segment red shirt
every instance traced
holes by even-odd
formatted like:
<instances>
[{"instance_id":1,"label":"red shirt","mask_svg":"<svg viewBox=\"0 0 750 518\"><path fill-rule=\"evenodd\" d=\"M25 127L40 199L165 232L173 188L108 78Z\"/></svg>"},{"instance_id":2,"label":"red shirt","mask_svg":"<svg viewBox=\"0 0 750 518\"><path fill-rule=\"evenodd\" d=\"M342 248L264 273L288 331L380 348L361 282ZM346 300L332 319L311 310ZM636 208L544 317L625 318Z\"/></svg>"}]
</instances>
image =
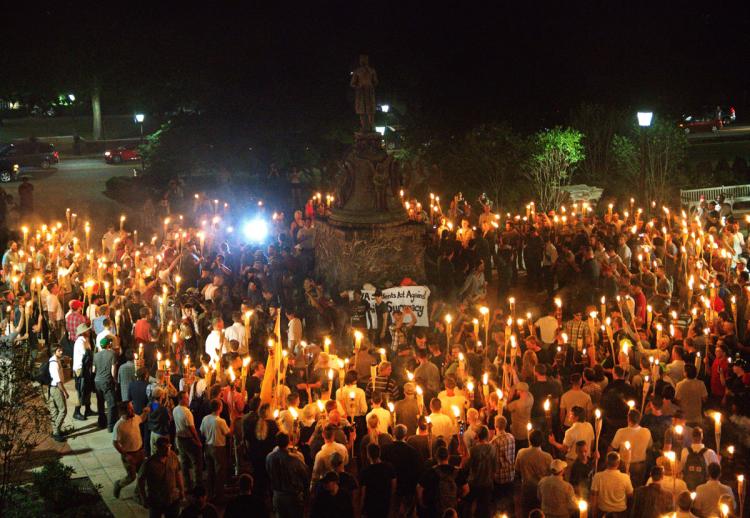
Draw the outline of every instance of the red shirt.
<instances>
[{"instance_id":1,"label":"red shirt","mask_svg":"<svg viewBox=\"0 0 750 518\"><path fill-rule=\"evenodd\" d=\"M136 342L142 342L144 343L150 340L149 334L150 328L150 322L145 319L140 319L136 321L134 332L134 337Z\"/></svg>"},{"instance_id":2,"label":"red shirt","mask_svg":"<svg viewBox=\"0 0 750 518\"><path fill-rule=\"evenodd\" d=\"M729 372L728 360L726 357L722 359L715 359L711 367L711 376L710 383L712 396L723 397L725 393L725 387L721 382L719 371L720 367L726 378Z\"/></svg>"},{"instance_id":3,"label":"red shirt","mask_svg":"<svg viewBox=\"0 0 750 518\"><path fill-rule=\"evenodd\" d=\"M634 295L633 299L635 304L635 315L637 319L641 322L645 323L647 319L647 299L642 291Z\"/></svg>"}]
</instances>

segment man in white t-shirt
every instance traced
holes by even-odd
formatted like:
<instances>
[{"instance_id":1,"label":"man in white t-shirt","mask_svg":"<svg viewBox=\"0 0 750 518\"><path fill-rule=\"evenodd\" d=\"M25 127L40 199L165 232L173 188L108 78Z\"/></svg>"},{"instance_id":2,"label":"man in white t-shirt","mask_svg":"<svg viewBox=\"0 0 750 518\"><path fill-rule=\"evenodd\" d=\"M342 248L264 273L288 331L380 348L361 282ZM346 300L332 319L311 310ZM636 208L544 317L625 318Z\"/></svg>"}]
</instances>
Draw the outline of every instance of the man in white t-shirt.
<instances>
[{"instance_id":1,"label":"man in white t-shirt","mask_svg":"<svg viewBox=\"0 0 750 518\"><path fill-rule=\"evenodd\" d=\"M241 312L235 310L232 314L232 318L233 322L231 326L227 327L224 331L225 339L227 346L231 340L236 340L239 345L238 353L242 356L248 355L248 349L245 336L246 332L243 321Z\"/></svg>"},{"instance_id":2,"label":"man in white t-shirt","mask_svg":"<svg viewBox=\"0 0 750 518\"><path fill-rule=\"evenodd\" d=\"M132 404L129 400L119 403L117 407L120 417L113 427L113 446L120 453L123 466L126 471L126 476L119 480L115 481L113 490L115 498L119 498L121 489L133 482L136 478L137 472L145 458L141 433L140 424L146 420L150 410L150 406L145 406L141 415L136 415Z\"/></svg>"},{"instance_id":3,"label":"man in white t-shirt","mask_svg":"<svg viewBox=\"0 0 750 518\"><path fill-rule=\"evenodd\" d=\"M451 436L455 434L453 420L447 415L442 412L441 401L437 398L433 398L430 403L431 414L428 416L432 431L432 435L435 437L442 436L449 442Z\"/></svg>"},{"instance_id":4,"label":"man in white t-shirt","mask_svg":"<svg viewBox=\"0 0 750 518\"><path fill-rule=\"evenodd\" d=\"M467 402L463 392L457 389L455 376L447 375L444 382L446 388L438 394L438 398L441 402L442 412L452 420L454 428L454 433L458 433L458 419L465 419L465 413ZM454 412L454 407L458 408L460 414L457 418Z\"/></svg>"},{"instance_id":5,"label":"man in white t-shirt","mask_svg":"<svg viewBox=\"0 0 750 518\"><path fill-rule=\"evenodd\" d=\"M619 450L621 455L630 455L630 475L634 485L637 487L644 484L646 477L646 468L647 452L652 444L652 438L650 430L640 426L641 415L638 410L633 409L628 412L627 419L628 427L618 429L609 447L609 450Z\"/></svg>"},{"instance_id":6,"label":"man in white t-shirt","mask_svg":"<svg viewBox=\"0 0 750 518\"><path fill-rule=\"evenodd\" d=\"M118 234L115 230L114 225L109 225L106 233L102 237L102 245L104 249L108 251L110 260L114 258L115 254L115 250L116 240L118 238Z\"/></svg>"},{"instance_id":7,"label":"man in white t-shirt","mask_svg":"<svg viewBox=\"0 0 750 518\"><path fill-rule=\"evenodd\" d=\"M184 479L188 489L192 489L196 485L200 483L202 478L202 444L195 426L193 414L189 408L189 396L187 392L181 391L177 397L178 404L173 411L173 418L175 426L176 441L179 449L179 458Z\"/></svg>"},{"instance_id":8,"label":"man in white t-shirt","mask_svg":"<svg viewBox=\"0 0 750 518\"><path fill-rule=\"evenodd\" d=\"M551 433L549 439L550 444L562 451L570 462L575 462L577 457L575 449L575 446L578 441L585 441L589 447L589 451L593 451L595 435L593 427L586 419L586 412L581 406L574 406L570 411L573 421L572 426L566 430L562 443L557 443L554 437Z\"/></svg>"},{"instance_id":9,"label":"man in white t-shirt","mask_svg":"<svg viewBox=\"0 0 750 518\"><path fill-rule=\"evenodd\" d=\"M555 316L555 309L552 309L548 314L542 317L535 322L535 325L539 330L540 339L545 346L549 346L554 343L558 327L558 322Z\"/></svg>"},{"instance_id":10,"label":"man in white t-shirt","mask_svg":"<svg viewBox=\"0 0 750 518\"><path fill-rule=\"evenodd\" d=\"M217 317L212 320L212 330L206 339L205 346L205 351L210 357L212 363L219 359L221 352L223 328L223 322L221 318Z\"/></svg>"},{"instance_id":11,"label":"man in white t-shirt","mask_svg":"<svg viewBox=\"0 0 750 518\"><path fill-rule=\"evenodd\" d=\"M334 453L338 453L342 456L344 465L348 464L348 452L346 446L337 442L335 438L337 427L329 423L323 431L324 444L315 456L311 482L314 483L321 479L325 473L331 470L330 459Z\"/></svg>"},{"instance_id":12,"label":"man in white t-shirt","mask_svg":"<svg viewBox=\"0 0 750 518\"><path fill-rule=\"evenodd\" d=\"M627 509L627 500L633 493L633 487L629 476L619 470L620 462L620 455L614 451L608 453L606 459L606 469L595 474L592 481L590 499L593 513L592 516L597 516L597 513L624 513Z\"/></svg>"},{"instance_id":13,"label":"man in white t-shirt","mask_svg":"<svg viewBox=\"0 0 750 518\"><path fill-rule=\"evenodd\" d=\"M391 414L388 409L382 408L382 393L378 391L374 391L372 397L372 410L365 416L368 421L371 415L376 415L378 418L378 432L382 434L387 434L391 425Z\"/></svg>"},{"instance_id":14,"label":"man in white t-shirt","mask_svg":"<svg viewBox=\"0 0 750 518\"><path fill-rule=\"evenodd\" d=\"M289 351L293 351L296 353L302 340L303 326L300 319L293 310L288 310L285 312L288 320L288 333L287 335Z\"/></svg>"},{"instance_id":15,"label":"man in white t-shirt","mask_svg":"<svg viewBox=\"0 0 750 518\"><path fill-rule=\"evenodd\" d=\"M113 332L111 328L111 320L105 318L104 322L105 322L103 330L96 335L95 344L95 351L98 352L102 349L101 345L102 339L110 337L115 345L119 342L119 338Z\"/></svg>"},{"instance_id":16,"label":"man in white t-shirt","mask_svg":"<svg viewBox=\"0 0 750 518\"><path fill-rule=\"evenodd\" d=\"M48 365L50 378L50 388L49 392L48 405L52 427L52 436L55 441L60 442L64 442L65 438L62 432L62 425L67 414L67 402L68 394L64 385L64 376L61 364L63 353L63 348L58 345L55 350L54 355L50 357Z\"/></svg>"},{"instance_id":17,"label":"man in white t-shirt","mask_svg":"<svg viewBox=\"0 0 750 518\"><path fill-rule=\"evenodd\" d=\"M206 449L206 461L208 473L208 481L209 497L213 500L223 500L224 482L228 467L228 455L226 443L226 437L233 434L225 420L220 416L223 405L220 399L215 399L210 402L211 414L205 417L201 422L200 431L205 439Z\"/></svg>"},{"instance_id":18,"label":"man in white t-shirt","mask_svg":"<svg viewBox=\"0 0 750 518\"><path fill-rule=\"evenodd\" d=\"M73 347L73 357L72 368L76 391L77 398L74 410L73 419L78 420L86 420L86 418L97 414L90 409L90 405L91 389L87 387L87 380L91 377L93 353L88 339L90 332L87 325L83 324L78 326L79 331ZM81 407L85 405L85 414L81 414Z\"/></svg>"}]
</instances>

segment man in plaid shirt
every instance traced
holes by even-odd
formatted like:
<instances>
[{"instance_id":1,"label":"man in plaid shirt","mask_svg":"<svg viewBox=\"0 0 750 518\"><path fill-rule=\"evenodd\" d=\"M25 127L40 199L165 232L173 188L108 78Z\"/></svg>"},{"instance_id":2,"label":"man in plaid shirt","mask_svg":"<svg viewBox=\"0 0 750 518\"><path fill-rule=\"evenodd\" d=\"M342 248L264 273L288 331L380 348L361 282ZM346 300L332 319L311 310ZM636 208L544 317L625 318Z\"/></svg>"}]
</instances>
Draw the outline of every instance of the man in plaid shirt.
<instances>
[{"instance_id":1,"label":"man in plaid shirt","mask_svg":"<svg viewBox=\"0 0 750 518\"><path fill-rule=\"evenodd\" d=\"M582 348L586 348L590 345L591 339L590 330L587 322L583 320L581 311L576 311L573 316L573 319L564 324L564 331L568 337L568 342L573 349L579 352ZM581 345L579 348L579 340L581 340Z\"/></svg>"},{"instance_id":2,"label":"man in plaid shirt","mask_svg":"<svg viewBox=\"0 0 750 518\"><path fill-rule=\"evenodd\" d=\"M507 419L501 415L497 415L494 421L495 435L490 444L494 446L497 456L496 471L494 477L494 491L496 498L500 498L497 512L510 512L513 508L514 504L513 499L513 486L515 471L514 467L515 459L515 440L514 436L506 431L507 423Z\"/></svg>"},{"instance_id":3,"label":"man in plaid shirt","mask_svg":"<svg viewBox=\"0 0 750 518\"><path fill-rule=\"evenodd\" d=\"M72 344L77 338L77 329L80 324L86 324L86 319L82 313L83 303L75 298L69 302L70 310L65 318L65 324L69 340Z\"/></svg>"}]
</instances>

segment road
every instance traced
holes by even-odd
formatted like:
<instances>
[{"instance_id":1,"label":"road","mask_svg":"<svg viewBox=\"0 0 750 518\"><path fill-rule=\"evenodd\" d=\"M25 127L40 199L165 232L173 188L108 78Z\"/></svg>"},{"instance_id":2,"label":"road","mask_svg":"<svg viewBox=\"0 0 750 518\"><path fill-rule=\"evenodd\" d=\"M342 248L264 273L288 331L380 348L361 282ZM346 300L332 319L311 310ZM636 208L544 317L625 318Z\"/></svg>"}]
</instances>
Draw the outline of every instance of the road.
<instances>
[{"instance_id":1,"label":"road","mask_svg":"<svg viewBox=\"0 0 750 518\"><path fill-rule=\"evenodd\" d=\"M92 236L101 235L106 229L107 222L117 223L122 212L127 213L127 208L104 195L106 181L112 177L130 174L133 165L107 165L102 158L68 158L62 157L58 166L45 171L36 169L22 171L29 176L34 187L34 205L37 221L47 223L55 221L64 221L66 208L70 208L72 213L76 213L81 221L89 220L92 224ZM2 185L16 200L18 182Z\"/></svg>"},{"instance_id":2,"label":"road","mask_svg":"<svg viewBox=\"0 0 750 518\"><path fill-rule=\"evenodd\" d=\"M732 124L721 129L714 133L710 131L696 132L688 134L688 139L692 141L695 140L719 140L724 138L728 139L737 140L745 138L750 138L750 124Z\"/></svg>"}]
</instances>

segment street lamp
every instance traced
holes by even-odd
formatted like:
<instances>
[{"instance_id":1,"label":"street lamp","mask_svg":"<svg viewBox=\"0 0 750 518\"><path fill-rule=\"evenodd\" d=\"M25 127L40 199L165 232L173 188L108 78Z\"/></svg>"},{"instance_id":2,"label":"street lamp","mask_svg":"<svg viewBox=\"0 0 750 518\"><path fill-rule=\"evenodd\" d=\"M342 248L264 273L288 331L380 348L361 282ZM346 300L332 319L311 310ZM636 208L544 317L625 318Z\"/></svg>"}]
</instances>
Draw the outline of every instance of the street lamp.
<instances>
[{"instance_id":1,"label":"street lamp","mask_svg":"<svg viewBox=\"0 0 750 518\"><path fill-rule=\"evenodd\" d=\"M384 136L386 129L386 127L384 126L376 126L374 130L382 136Z\"/></svg>"},{"instance_id":2,"label":"street lamp","mask_svg":"<svg viewBox=\"0 0 750 518\"><path fill-rule=\"evenodd\" d=\"M144 133L143 124L146 116L142 113L136 113L134 117L136 123L138 123L140 128L140 143L142 147L144 138ZM142 149L139 152L141 160L141 173L143 174L145 170L145 166Z\"/></svg>"},{"instance_id":3,"label":"street lamp","mask_svg":"<svg viewBox=\"0 0 750 518\"><path fill-rule=\"evenodd\" d=\"M650 127L653 117L653 112L647 111L637 111L637 120L641 130L639 131L640 143L639 163L640 169L639 188L641 192L646 192L646 170L645 155L647 147L646 144L646 128Z\"/></svg>"},{"instance_id":4,"label":"street lamp","mask_svg":"<svg viewBox=\"0 0 750 518\"><path fill-rule=\"evenodd\" d=\"M648 127L651 125L653 117L653 112L640 112L640 110L637 114L637 118L639 126L644 127Z\"/></svg>"},{"instance_id":5,"label":"street lamp","mask_svg":"<svg viewBox=\"0 0 750 518\"><path fill-rule=\"evenodd\" d=\"M389 104L382 104L380 107L382 112L384 113L388 113L390 108Z\"/></svg>"},{"instance_id":6,"label":"street lamp","mask_svg":"<svg viewBox=\"0 0 750 518\"><path fill-rule=\"evenodd\" d=\"M68 94L68 96L67 96L70 102L75 102L76 98L75 95L71 93L72 94Z\"/></svg>"}]
</instances>

